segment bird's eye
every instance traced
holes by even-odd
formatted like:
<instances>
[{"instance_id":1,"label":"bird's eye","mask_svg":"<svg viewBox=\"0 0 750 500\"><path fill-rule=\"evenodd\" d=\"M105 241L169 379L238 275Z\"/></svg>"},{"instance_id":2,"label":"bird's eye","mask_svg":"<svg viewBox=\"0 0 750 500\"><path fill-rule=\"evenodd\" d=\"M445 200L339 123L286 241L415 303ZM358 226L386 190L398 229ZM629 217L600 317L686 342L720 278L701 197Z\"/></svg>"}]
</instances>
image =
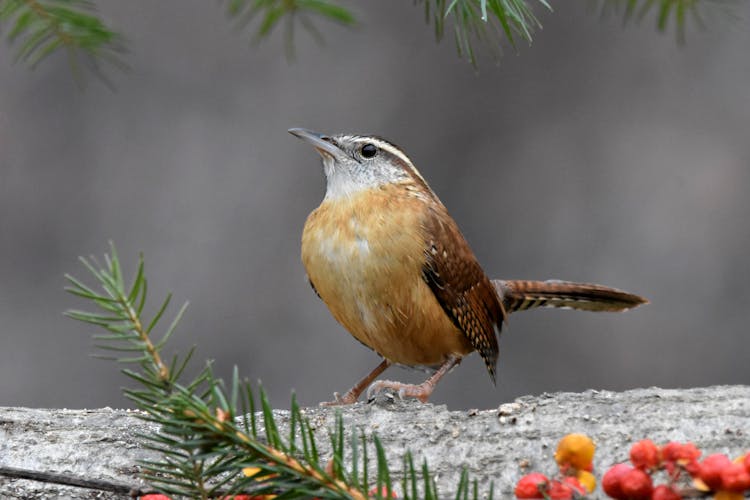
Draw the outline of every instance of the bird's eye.
<instances>
[{"instance_id":1,"label":"bird's eye","mask_svg":"<svg viewBox=\"0 0 750 500\"><path fill-rule=\"evenodd\" d=\"M377 153L377 147L370 143L368 143L361 147L361 153L362 157L366 158L370 158L374 157Z\"/></svg>"}]
</instances>

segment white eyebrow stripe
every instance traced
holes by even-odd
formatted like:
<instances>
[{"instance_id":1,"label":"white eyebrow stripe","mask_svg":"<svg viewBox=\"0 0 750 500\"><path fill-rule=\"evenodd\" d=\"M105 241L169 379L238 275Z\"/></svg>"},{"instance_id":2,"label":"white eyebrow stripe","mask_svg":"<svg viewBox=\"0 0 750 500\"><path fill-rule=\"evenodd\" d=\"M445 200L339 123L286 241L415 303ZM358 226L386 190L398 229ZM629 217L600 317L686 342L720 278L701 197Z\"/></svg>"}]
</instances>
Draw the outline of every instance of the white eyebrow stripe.
<instances>
[{"instance_id":1,"label":"white eyebrow stripe","mask_svg":"<svg viewBox=\"0 0 750 500\"><path fill-rule=\"evenodd\" d=\"M410 159L400 150L391 144L387 142L375 139L369 139L370 143L371 142L380 148L398 157L408 165L414 169L414 166Z\"/></svg>"},{"instance_id":2,"label":"white eyebrow stripe","mask_svg":"<svg viewBox=\"0 0 750 500\"><path fill-rule=\"evenodd\" d=\"M374 144L378 147L399 158L427 185L426 181L424 178L408 157L399 149L395 147L390 143L373 138L365 138L370 142Z\"/></svg>"}]
</instances>

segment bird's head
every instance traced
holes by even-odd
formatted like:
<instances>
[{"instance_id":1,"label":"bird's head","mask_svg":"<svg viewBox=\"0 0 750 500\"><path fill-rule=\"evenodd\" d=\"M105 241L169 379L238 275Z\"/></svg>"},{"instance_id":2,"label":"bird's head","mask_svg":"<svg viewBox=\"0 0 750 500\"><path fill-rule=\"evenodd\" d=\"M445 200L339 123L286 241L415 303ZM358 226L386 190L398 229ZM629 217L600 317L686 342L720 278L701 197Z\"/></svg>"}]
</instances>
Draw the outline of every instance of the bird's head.
<instances>
[{"instance_id":1,"label":"bird's head","mask_svg":"<svg viewBox=\"0 0 750 500\"><path fill-rule=\"evenodd\" d=\"M321 156L327 181L326 198L331 199L350 196L364 190L375 188L390 183L416 184L427 192L432 193L424 179L408 157L400 148L386 140L376 136L347 134L327 135L300 128L293 128L288 132L312 145Z\"/></svg>"}]
</instances>

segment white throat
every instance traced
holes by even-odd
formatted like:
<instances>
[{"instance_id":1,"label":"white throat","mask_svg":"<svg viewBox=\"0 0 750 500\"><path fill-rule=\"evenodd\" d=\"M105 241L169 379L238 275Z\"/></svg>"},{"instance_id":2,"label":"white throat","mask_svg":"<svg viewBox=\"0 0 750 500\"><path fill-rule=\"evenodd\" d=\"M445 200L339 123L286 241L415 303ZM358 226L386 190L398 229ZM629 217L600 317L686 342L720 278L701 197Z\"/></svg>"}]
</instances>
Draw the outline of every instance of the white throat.
<instances>
[{"instance_id":1,"label":"white throat","mask_svg":"<svg viewBox=\"0 0 750 500\"><path fill-rule=\"evenodd\" d=\"M371 168L352 168L354 165L337 165L334 159L329 157L323 157L323 163L327 184L326 189L325 200L332 200L350 197L363 191L374 188L393 181L393 177L380 175L379 172Z\"/></svg>"}]
</instances>

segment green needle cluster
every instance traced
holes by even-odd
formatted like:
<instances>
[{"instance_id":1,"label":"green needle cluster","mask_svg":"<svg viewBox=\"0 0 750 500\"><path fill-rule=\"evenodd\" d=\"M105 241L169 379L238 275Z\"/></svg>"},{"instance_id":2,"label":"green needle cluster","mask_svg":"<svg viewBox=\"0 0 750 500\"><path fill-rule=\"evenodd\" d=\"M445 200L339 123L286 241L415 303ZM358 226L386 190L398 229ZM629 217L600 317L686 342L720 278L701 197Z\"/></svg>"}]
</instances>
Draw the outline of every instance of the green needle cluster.
<instances>
[{"instance_id":1,"label":"green needle cluster","mask_svg":"<svg viewBox=\"0 0 750 500\"><path fill-rule=\"evenodd\" d=\"M85 61L87 68L107 82L103 69L104 63L125 69L121 56L125 46L123 37L98 17L94 2L87 0L0 0L0 26L9 42L16 47L16 59L33 67L52 53L62 50L67 52L75 74L79 75L80 62ZM495 56L499 57L504 39L514 48L519 40L531 44L533 33L542 27L535 10L553 11L549 0L413 0L424 8L426 22L433 26L437 40L442 40L452 28L458 55L477 65L476 44L484 47ZM322 43L323 35L318 25L321 20L353 27L357 22L355 14L337 0L225 0L221 4L229 19L241 30L253 28L255 42L267 38L279 26L283 27L287 57L294 58L295 33L300 26L315 40ZM590 4L603 13L613 12L624 19L640 21L653 16L660 31L667 31L674 27L678 41L685 41L686 26L691 22L703 27L703 12L713 7L732 17L731 5L739 0L577 0ZM569 1L559 4L564 7Z\"/></svg>"},{"instance_id":2,"label":"green needle cluster","mask_svg":"<svg viewBox=\"0 0 750 500\"><path fill-rule=\"evenodd\" d=\"M376 435L367 436L359 429L345 430L340 413L330 434L330 453L320 454L311 426L293 396L288 431L280 431L265 393L261 388L257 399L248 381L241 380L236 366L229 384L214 376L209 362L188 381L185 374L194 350L183 357L176 356L168 363L163 360L162 351L173 333L188 304L183 305L158 339L153 340L170 303L171 295L167 296L149 321L145 317L148 290L144 262L141 255L131 284L125 282L115 247L111 245L110 253L104 256L103 266L94 257L80 259L97 283L93 288L69 275L67 291L87 301L94 311L70 310L66 316L104 329L107 333L95 336L101 349L122 354L109 358L127 366L122 370L137 386L123 392L142 412L140 418L155 424L153 432L141 435L147 447L158 452L158 458L142 462L145 479L157 490L171 495L207 499L243 494L257 496L274 494L278 498L364 499L371 498L390 498L389 492L397 491L401 499L436 499L440 497L426 462L418 469L410 453L403 455L400 485L393 485L384 447ZM479 487L463 470L455 498L463 500L480 498ZM489 484L489 499L493 489Z\"/></svg>"}]
</instances>

